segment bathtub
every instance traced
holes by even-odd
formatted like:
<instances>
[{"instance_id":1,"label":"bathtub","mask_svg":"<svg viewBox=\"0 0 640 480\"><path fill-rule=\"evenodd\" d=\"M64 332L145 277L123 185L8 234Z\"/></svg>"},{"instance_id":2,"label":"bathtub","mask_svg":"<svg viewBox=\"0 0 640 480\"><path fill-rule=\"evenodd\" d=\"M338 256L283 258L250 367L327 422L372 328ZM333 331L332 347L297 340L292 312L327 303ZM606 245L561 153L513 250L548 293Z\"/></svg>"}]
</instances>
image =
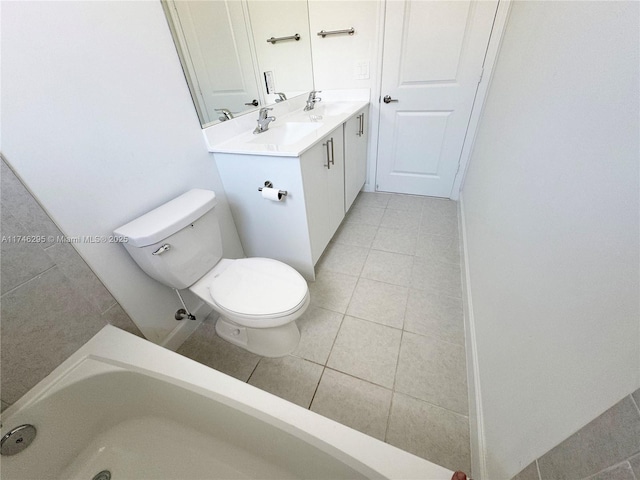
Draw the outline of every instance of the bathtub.
<instances>
[{"instance_id":1,"label":"bathtub","mask_svg":"<svg viewBox=\"0 0 640 480\"><path fill-rule=\"evenodd\" d=\"M2 414L2 435L21 424L32 424L38 431L32 444L19 454L0 457L2 479L74 479L91 480L101 471L109 470L112 480L136 479L278 479L301 478L328 479L388 478L451 479L452 472L184 357L111 326L106 326L84 346Z\"/></svg>"}]
</instances>

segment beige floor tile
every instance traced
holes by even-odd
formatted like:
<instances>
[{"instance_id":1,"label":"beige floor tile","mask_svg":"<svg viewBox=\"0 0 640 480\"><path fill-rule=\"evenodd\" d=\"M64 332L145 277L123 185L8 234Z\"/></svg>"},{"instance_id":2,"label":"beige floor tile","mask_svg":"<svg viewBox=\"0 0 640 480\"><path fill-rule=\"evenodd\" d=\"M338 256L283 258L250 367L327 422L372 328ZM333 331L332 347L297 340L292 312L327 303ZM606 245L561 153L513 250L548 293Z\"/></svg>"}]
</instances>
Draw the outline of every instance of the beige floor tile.
<instances>
[{"instance_id":1,"label":"beige floor tile","mask_svg":"<svg viewBox=\"0 0 640 480\"><path fill-rule=\"evenodd\" d=\"M434 215L429 212L423 212L420 225L420 233L448 236L458 238L458 223L457 216Z\"/></svg>"},{"instance_id":2,"label":"beige floor tile","mask_svg":"<svg viewBox=\"0 0 640 480\"><path fill-rule=\"evenodd\" d=\"M330 271L319 271L314 282L309 283L309 287L312 306L321 307L336 312L345 313L358 279L358 276L352 276Z\"/></svg>"},{"instance_id":3,"label":"beige floor tile","mask_svg":"<svg viewBox=\"0 0 640 480\"><path fill-rule=\"evenodd\" d=\"M458 298L461 298L461 279L460 266L456 264L443 262L423 257L415 257L412 267L410 285L412 289L425 290Z\"/></svg>"},{"instance_id":4,"label":"beige floor tile","mask_svg":"<svg viewBox=\"0 0 640 480\"><path fill-rule=\"evenodd\" d=\"M411 279L411 274L414 258L413 256L375 250L371 250L364 266L360 277L402 286L409 286Z\"/></svg>"},{"instance_id":5,"label":"beige floor tile","mask_svg":"<svg viewBox=\"0 0 640 480\"><path fill-rule=\"evenodd\" d=\"M393 229L384 227L380 227L377 232L371 247L372 249L409 255L414 255L416 250L417 232L413 231L407 231L403 229Z\"/></svg>"},{"instance_id":6,"label":"beige floor tile","mask_svg":"<svg viewBox=\"0 0 640 480\"><path fill-rule=\"evenodd\" d=\"M432 338L405 332L402 339L395 384L395 391L404 393L463 415L468 415L468 394L467 390L465 352L464 347L455 345Z\"/></svg>"},{"instance_id":7,"label":"beige floor tile","mask_svg":"<svg viewBox=\"0 0 640 480\"><path fill-rule=\"evenodd\" d=\"M354 205L349 211L345 217L344 222L346 223L361 224L379 226L385 211L384 208Z\"/></svg>"},{"instance_id":8,"label":"beige floor tile","mask_svg":"<svg viewBox=\"0 0 640 480\"><path fill-rule=\"evenodd\" d=\"M382 387L327 368L324 372L311 406L311 410L331 419L374 437L383 440L384 438L389 414L392 392Z\"/></svg>"},{"instance_id":9,"label":"beige floor tile","mask_svg":"<svg viewBox=\"0 0 640 480\"><path fill-rule=\"evenodd\" d=\"M347 314L351 316L371 321L396 328L402 328L404 319L405 309L409 291L407 287L403 287L361 278L358 282L350 303L347 310Z\"/></svg>"},{"instance_id":10,"label":"beige floor tile","mask_svg":"<svg viewBox=\"0 0 640 480\"><path fill-rule=\"evenodd\" d=\"M249 379L248 383L305 408L309 408L324 368L320 365L294 356L287 356L279 358L262 358Z\"/></svg>"},{"instance_id":11,"label":"beige floor tile","mask_svg":"<svg viewBox=\"0 0 640 480\"><path fill-rule=\"evenodd\" d=\"M436 261L459 264L460 260L459 243L457 237L449 237L440 235L424 234L424 233L417 236L415 255L421 257L425 257Z\"/></svg>"},{"instance_id":12,"label":"beige floor tile","mask_svg":"<svg viewBox=\"0 0 640 480\"><path fill-rule=\"evenodd\" d=\"M407 232L416 231L420 228L421 213L417 211L405 210L398 210L386 209L380 223L381 227L397 229L401 229Z\"/></svg>"},{"instance_id":13,"label":"beige floor tile","mask_svg":"<svg viewBox=\"0 0 640 480\"><path fill-rule=\"evenodd\" d=\"M425 197L422 196L410 195L392 194L387 205L387 209L402 210L411 211L419 213L422 213L425 201Z\"/></svg>"},{"instance_id":14,"label":"beige floor tile","mask_svg":"<svg viewBox=\"0 0 640 480\"><path fill-rule=\"evenodd\" d=\"M469 425L468 418L417 399L398 393L394 393L393 398L386 441L391 444L449 469L463 471L469 474L471 470L469 431Z\"/></svg>"},{"instance_id":15,"label":"beige floor tile","mask_svg":"<svg viewBox=\"0 0 640 480\"><path fill-rule=\"evenodd\" d=\"M348 374L388 388L393 387L401 335L401 331L396 329L364 320L346 316L342 324L326 366Z\"/></svg>"},{"instance_id":16,"label":"beige floor tile","mask_svg":"<svg viewBox=\"0 0 640 480\"><path fill-rule=\"evenodd\" d=\"M386 208L392 194L373 192L360 192L354 202L354 206L364 206L382 208Z\"/></svg>"},{"instance_id":17,"label":"beige floor tile","mask_svg":"<svg viewBox=\"0 0 640 480\"><path fill-rule=\"evenodd\" d=\"M405 314L404 329L407 331L427 336L432 336L444 341L465 346L464 329L463 308L461 299L427 292L419 290L410 290Z\"/></svg>"},{"instance_id":18,"label":"beige floor tile","mask_svg":"<svg viewBox=\"0 0 640 480\"><path fill-rule=\"evenodd\" d=\"M430 216L440 216L457 217L457 210L458 206L457 202L451 200L431 197L426 197L423 208L423 214L425 217Z\"/></svg>"},{"instance_id":19,"label":"beige floor tile","mask_svg":"<svg viewBox=\"0 0 640 480\"><path fill-rule=\"evenodd\" d=\"M354 223L349 223L345 222L340 227L332 239L333 242L348 245L370 248L376 235L378 227L374 225L369 225Z\"/></svg>"},{"instance_id":20,"label":"beige floor tile","mask_svg":"<svg viewBox=\"0 0 640 480\"><path fill-rule=\"evenodd\" d=\"M316 267L316 272L329 271L355 276L359 276L361 272L369 252L368 248L337 243L330 242L322 256Z\"/></svg>"},{"instance_id":21,"label":"beige floor tile","mask_svg":"<svg viewBox=\"0 0 640 480\"><path fill-rule=\"evenodd\" d=\"M343 319L343 314L316 307L309 307L305 314L296 321L301 334L300 342L297 348L293 354L319 364L326 364L332 347Z\"/></svg>"},{"instance_id":22,"label":"beige floor tile","mask_svg":"<svg viewBox=\"0 0 640 480\"><path fill-rule=\"evenodd\" d=\"M177 353L229 375L246 382L251 375L261 357L232 344L219 337L215 332L215 325L213 321L205 320L196 330L178 349Z\"/></svg>"}]
</instances>

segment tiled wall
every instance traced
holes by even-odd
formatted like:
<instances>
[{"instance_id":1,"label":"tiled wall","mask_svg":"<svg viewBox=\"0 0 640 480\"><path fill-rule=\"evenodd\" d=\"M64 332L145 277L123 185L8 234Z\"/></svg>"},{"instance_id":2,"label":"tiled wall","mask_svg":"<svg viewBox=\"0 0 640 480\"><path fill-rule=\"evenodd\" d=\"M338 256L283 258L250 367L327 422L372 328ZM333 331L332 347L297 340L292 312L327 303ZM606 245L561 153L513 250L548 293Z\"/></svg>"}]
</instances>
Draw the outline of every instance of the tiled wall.
<instances>
[{"instance_id":1,"label":"tiled wall","mask_svg":"<svg viewBox=\"0 0 640 480\"><path fill-rule=\"evenodd\" d=\"M584 427L521 471L513 480L577 480L581 479L598 480L640 480L640 390L636 390L633 394L629 395Z\"/></svg>"},{"instance_id":2,"label":"tiled wall","mask_svg":"<svg viewBox=\"0 0 640 480\"><path fill-rule=\"evenodd\" d=\"M70 244L57 241L57 237L63 235L2 158L0 162L1 196L0 302L1 308L1 388L2 410L18 399L108 323L138 335L142 336L129 317ZM29 243L24 237L32 240L39 236L54 238Z\"/></svg>"}]
</instances>

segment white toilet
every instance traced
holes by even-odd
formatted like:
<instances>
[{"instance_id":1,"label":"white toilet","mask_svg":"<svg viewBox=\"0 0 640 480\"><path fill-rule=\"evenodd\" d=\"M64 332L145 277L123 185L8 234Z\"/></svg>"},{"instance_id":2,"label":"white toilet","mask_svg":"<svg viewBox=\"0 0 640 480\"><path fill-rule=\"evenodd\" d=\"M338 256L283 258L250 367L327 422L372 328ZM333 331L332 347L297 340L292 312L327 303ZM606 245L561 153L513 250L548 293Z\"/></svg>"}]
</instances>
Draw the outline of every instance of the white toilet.
<instances>
[{"instance_id":1,"label":"white toilet","mask_svg":"<svg viewBox=\"0 0 640 480\"><path fill-rule=\"evenodd\" d=\"M268 357L284 356L295 350L301 336L295 322L307 309L310 299L307 283L297 271L280 261L264 258L223 259L220 230L215 210L216 201L214 191L194 189L115 230L115 235L129 238L124 245L131 256L149 276L170 287L177 289L188 288L221 315L216 324L216 331L220 337L251 352Z\"/></svg>"}]
</instances>

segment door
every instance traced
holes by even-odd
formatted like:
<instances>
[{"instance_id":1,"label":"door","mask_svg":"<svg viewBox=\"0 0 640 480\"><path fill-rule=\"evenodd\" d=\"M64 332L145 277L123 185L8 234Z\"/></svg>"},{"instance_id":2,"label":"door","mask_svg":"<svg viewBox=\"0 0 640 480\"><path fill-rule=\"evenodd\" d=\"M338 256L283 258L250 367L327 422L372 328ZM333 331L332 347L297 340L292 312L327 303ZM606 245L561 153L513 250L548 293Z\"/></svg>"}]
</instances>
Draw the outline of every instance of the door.
<instances>
[{"instance_id":1,"label":"door","mask_svg":"<svg viewBox=\"0 0 640 480\"><path fill-rule=\"evenodd\" d=\"M312 257L313 265L317 262L345 216L344 195L344 174L343 137L342 126L340 126L307 151L303 153L300 159Z\"/></svg>"},{"instance_id":2,"label":"door","mask_svg":"<svg viewBox=\"0 0 640 480\"><path fill-rule=\"evenodd\" d=\"M481 78L484 58L498 4L497 0L467 1L451 1L389 0L386 5L380 128L376 180L376 190L442 197L450 197L477 88Z\"/></svg>"},{"instance_id":3,"label":"door","mask_svg":"<svg viewBox=\"0 0 640 480\"><path fill-rule=\"evenodd\" d=\"M344 148L345 156L344 161L345 183L345 211L349 210L358 194L365 183L366 179L367 148L368 140L367 130L368 118L368 106L344 124Z\"/></svg>"}]
</instances>

